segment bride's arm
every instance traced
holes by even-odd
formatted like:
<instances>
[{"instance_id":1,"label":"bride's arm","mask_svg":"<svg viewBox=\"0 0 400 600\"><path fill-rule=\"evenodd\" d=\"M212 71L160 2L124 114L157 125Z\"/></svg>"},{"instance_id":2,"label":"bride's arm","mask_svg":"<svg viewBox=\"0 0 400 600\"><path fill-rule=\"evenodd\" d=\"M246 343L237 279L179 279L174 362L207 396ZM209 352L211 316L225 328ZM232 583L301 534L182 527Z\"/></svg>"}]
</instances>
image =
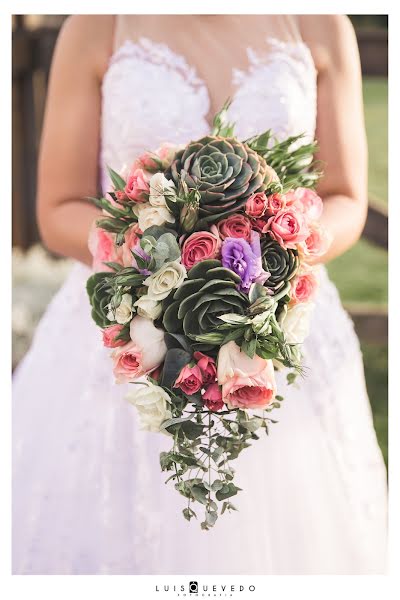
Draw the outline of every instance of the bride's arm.
<instances>
[{"instance_id":1,"label":"bride's arm","mask_svg":"<svg viewBox=\"0 0 400 600\"><path fill-rule=\"evenodd\" d=\"M303 16L301 21L303 37L310 47L317 65L318 75L318 98L316 138L320 148L317 158L322 161L325 174L318 187L318 191L324 201L323 224L333 236L333 242L328 252L323 258L324 263L343 253L359 239L364 226L368 207L367 184L367 148L364 123L361 71L357 44L354 31L348 18L342 15L325 15L321 16Z\"/></svg>"},{"instance_id":2,"label":"bride's arm","mask_svg":"<svg viewBox=\"0 0 400 600\"><path fill-rule=\"evenodd\" d=\"M59 37L55 51L51 72L41 143L38 170L37 215L39 228L44 244L54 252L90 264L91 259L87 246L88 232L99 211L83 199L97 194L100 111L101 107L100 92L101 81L111 52L113 20L111 16L72 16L65 23Z\"/></svg>"}]
</instances>

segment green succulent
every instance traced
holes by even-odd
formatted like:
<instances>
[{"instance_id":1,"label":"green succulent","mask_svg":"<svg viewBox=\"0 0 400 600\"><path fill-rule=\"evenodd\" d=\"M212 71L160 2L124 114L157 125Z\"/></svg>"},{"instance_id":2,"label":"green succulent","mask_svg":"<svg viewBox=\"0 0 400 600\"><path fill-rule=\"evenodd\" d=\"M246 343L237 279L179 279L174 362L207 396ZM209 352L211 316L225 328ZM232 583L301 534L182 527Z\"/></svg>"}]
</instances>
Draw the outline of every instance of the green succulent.
<instances>
[{"instance_id":1,"label":"green succulent","mask_svg":"<svg viewBox=\"0 0 400 600\"><path fill-rule=\"evenodd\" d=\"M229 313L244 314L249 305L248 298L236 289L241 278L230 270L222 267L221 262L217 260L206 260L194 266L189 272L188 278L167 301L168 306L165 311L163 322L164 327L168 333L184 333L188 338L195 340L199 336L215 331L222 323L219 316Z\"/></svg>"},{"instance_id":2,"label":"green succulent","mask_svg":"<svg viewBox=\"0 0 400 600\"><path fill-rule=\"evenodd\" d=\"M87 282L87 291L92 309L92 318L100 328L104 328L111 325L108 315L110 310L110 305L116 307L120 304L123 293L130 293L133 299L133 303L137 299L136 294L137 290L142 284L145 278L134 268L120 269L117 273L109 272L97 272L90 277Z\"/></svg>"},{"instance_id":3,"label":"green succulent","mask_svg":"<svg viewBox=\"0 0 400 600\"><path fill-rule=\"evenodd\" d=\"M294 277L299 267L299 258L296 250L286 249L268 235L261 239L262 262L264 270L270 273L270 276L263 285L278 291L289 281Z\"/></svg>"},{"instance_id":4,"label":"green succulent","mask_svg":"<svg viewBox=\"0 0 400 600\"><path fill-rule=\"evenodd\" d=\"M198 190L200 206L199 215L202 220L213 221L224 213L236 211L243 206L250 195L265 188L266 162L257 152L235 138L224 138L217 136L207 136L199 140L192 142L183 150L178 153L174 162L171 167L171 176L177 186L183 181L188 188Z\"/></svg>"}]
</instances>

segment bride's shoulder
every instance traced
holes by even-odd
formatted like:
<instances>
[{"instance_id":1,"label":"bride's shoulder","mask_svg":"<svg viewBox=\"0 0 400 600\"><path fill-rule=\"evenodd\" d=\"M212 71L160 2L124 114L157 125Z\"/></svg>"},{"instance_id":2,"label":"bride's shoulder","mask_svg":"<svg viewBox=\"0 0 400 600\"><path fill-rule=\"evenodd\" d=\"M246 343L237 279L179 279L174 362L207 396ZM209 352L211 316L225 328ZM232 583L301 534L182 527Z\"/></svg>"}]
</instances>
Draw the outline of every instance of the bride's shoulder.
<instances>
[{"instance_id":1,"label":"bride's shoulder","mask_svg":"<svg viewBox=\"0 0 400 600\"><path fill-rule=\"evenodd\" d=\"M79 61L82 61L91 68L101 77L107 67L110 55L112 54L113 48L114 24L116 18L112 15L72 15L65 20L61 30L57 42L57 51L62 54L67 58L75 59L79 57Z\"/></svg>"},{"instance_id":2,"label":"bride's shoulder","mask_svg":"<svg viewBox=\"0 0 400 600\"><path fill-rule=\"evenodd\" d=\"M350 20L346 15L336 14L330 14L326 15L299 15L299 22L302 38L309 47L319 70L327 68L333 64L338 65L342 61L348 60L353 54L357 54L357 43L355 33Z\"/></svg>"}]
</instances>

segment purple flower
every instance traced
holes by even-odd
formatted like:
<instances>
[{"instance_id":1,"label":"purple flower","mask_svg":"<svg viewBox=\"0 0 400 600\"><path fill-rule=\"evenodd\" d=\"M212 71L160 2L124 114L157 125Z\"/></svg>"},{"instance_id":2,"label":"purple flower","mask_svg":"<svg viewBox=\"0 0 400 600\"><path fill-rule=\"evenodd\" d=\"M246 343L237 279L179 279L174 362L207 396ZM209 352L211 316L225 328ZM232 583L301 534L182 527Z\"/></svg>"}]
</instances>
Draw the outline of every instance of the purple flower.
<instances>
[{"instance_id":1,"label":"purple flower","mask_svg":"<svg viewBox=\"0 0 400 600\"><path fill-rule=\"evenodd\" d=\"M134 248L133 251L134 255L135 255L140 259L141 259L140 263L143 265L141 269L139 266L138 261L134 258L133 262L134 262L133 266L138 269L139 273L143 275L147 276L151 275L151 273L144 265L144 263L149 263L151 259L150 255L147 254L141 247L139 241Z\"/></svg>"},{"instance_id":2,"label":"purple flower","mask_svg":"<svg viewBox=\"0 0 400 600\"><path fill-rule=\"evenodd\" d=\"M266 272L262 269L260 237L257 232L252 230L251 235L250 243L241 238L233 238L229 237L224 240L221 251L222 257L222 265L227 268L235 272L242 279L239 285L239 289L244 292L248 292L252 283L256 281L263 284L270 274Z\"/></svg>"}]
</instances>

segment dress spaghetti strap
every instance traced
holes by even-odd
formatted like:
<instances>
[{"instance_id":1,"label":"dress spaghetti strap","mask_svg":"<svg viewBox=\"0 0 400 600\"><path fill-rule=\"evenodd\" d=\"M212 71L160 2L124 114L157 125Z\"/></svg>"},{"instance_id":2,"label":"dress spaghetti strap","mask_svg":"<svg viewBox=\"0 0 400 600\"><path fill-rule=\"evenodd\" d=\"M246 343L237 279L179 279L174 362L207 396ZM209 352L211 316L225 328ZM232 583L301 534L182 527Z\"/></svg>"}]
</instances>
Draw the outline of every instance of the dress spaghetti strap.
<instances>
[{"instance_id":1,"label":"dress spaghetti strap","mask_svg":"<svg viewBox=\"0 0 400 600\"><path fill-rule=\"evenodd\" d=\"M128 39L132 39L132 33L134 30L134 20L137 15L115 15L113 49L115 53Z\"/></svg>"}]
</instances>

